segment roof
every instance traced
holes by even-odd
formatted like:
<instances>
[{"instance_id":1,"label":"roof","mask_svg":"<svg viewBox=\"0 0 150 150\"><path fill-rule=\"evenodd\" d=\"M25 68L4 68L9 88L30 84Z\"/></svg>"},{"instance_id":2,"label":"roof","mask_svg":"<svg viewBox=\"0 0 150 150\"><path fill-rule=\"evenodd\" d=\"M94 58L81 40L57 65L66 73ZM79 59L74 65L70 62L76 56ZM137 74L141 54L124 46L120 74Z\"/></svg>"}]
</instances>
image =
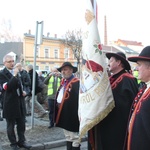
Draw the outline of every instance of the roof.
<instances>
[{"instance_id":1,"label":"roof","mask_svg":"<svg viewBox=\"0 0 150 150\"><path fill-rule=\"evenodd\" d=\"M127 47L123 46L117 46L123 49L126 53L133 54L139 54L137 52Z\"/></svg>"},{"instance_id":2,"label":"roof","mask_svg":"<svg viewBox=\"0 0 150 150\"><path fill-rule=\"evenodd\" d=\"M142 43L142 42L133 41L125 40L117 39L119 40L114 42L117 43L121 43L125 45L129 45L138 46L143 46Z\"/></svg>"},{"instance_id":3,"label":"roof","mask_svg":"<svg viewBox=\"0 0 150 150\"><path fill-rule=\"evenodd\" d=\"M103 48L104 52L114 52L115 53L120 51L120 50L112 46L110 46L102 45L102 50Z\"/></svg>"},{"instance_id":4,"label":"roof","mask_svg":"<svg viewBox=\"0 0 150 150\"><path fill-rule=\"evenodd\" d=\"M19 62L20 61L20 57L22 53L23 55L23 42L7 42L3 43L0 43L0 65L3 65L3 57L7 54L11 52L15 53L16 55L16 62Z\"/></svg>"}]
</instances>

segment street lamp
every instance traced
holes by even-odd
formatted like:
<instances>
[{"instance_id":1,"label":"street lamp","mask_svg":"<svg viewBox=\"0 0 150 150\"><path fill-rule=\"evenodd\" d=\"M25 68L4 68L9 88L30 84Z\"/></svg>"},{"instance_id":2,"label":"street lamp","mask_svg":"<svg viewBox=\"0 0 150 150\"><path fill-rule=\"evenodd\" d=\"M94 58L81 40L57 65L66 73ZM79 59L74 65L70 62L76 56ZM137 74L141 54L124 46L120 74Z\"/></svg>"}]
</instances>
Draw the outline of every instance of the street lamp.
<instances>
[{"instance_id":1,"label":"street lamp","mask_svg":"<svg viewBox=\"0 0 150 150\"><path fill-rule=\"evenodd\" d=\"M34 106L35 92L35 84L36 70L36 56L37 48L41 43L42 45L43 33L43 21L39 22L37 20L36 25L36 33L35 37L34 50L34 58L33 73L33 77L32 82L33 80L32 87L32 109L31 113L32 111L31 124L32 129L34 125Z\"/></svg>"}]
</instances>

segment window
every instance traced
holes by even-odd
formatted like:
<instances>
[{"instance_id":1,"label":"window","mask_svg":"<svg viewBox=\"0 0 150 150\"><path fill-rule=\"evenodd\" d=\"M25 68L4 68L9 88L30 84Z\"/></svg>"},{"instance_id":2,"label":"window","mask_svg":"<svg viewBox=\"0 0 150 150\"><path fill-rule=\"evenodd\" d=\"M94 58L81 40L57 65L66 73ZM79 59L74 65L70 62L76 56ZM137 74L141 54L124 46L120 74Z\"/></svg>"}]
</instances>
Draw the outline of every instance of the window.
<instances>
[{"instance_id":1,"label":"window","mask_svg":"<svg viewBox=\"0 0 150 150\"><path fill-rule=\"evenodd\" d=\"M57 58L55 59L59 58L59 49L54 49L54 58Z\"/></svg>"},{"instance_id":2,"label":"window","mask_svg":"<svg viewBox=\"0 0 150 150\"><path fill-rule=\"evenodd\" d=\"M69 58L69 49L66 48L64 51L64 58L67 59Z\"/></svg>"},{"instance_id":3,"label":"window","mask_svg":"<svg viewBox=\"0 0 150 150\"><path fill-rule=\"evenodd\" d=\"M49 58L49 48L45 48L44 51L45 54L45 58Z\"/></svg>"},{"instance_id":4,"label":"window","mask_svg":"<svg viewBox=\"0 0 150 150\"><path fill-rule=\"evenodd\" d=\"M35 70L39 70L39 66L36 66Z\"/></svg>"},{"instance_id":5,"label":"window","mask_svg":"<svg viewBox=\"0 0 150 150\"><path fill-rule=\"evenodd\" d=\"M49 71L49 66L45 66L45 70Z\"/></svg>"}]
</instances>

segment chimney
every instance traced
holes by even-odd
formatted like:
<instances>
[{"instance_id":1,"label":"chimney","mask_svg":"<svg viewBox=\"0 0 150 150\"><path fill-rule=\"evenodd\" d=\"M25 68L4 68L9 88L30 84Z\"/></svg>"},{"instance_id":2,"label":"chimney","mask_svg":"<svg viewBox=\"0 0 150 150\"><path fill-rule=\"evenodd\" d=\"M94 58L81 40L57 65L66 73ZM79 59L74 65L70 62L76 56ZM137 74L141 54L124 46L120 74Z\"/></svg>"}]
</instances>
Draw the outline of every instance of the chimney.
<instances>
[{"instance_id":1,"label":"chimney","mask_svg":"<svg viewBox=\"0 0 150 150\"><path fill-rule=\"evenodd\" d=\"M48 37L49 37L50 33L48 31L47 36Z\"/></svg>"},{"instance_id":2,"label":"chimney","mask_svg":"<svg viewBox=\"0 0 150 150\"><path fill-rule=\"evenodd\" d=\"M57 34L55 34L54 37L57 38Z\"/></svg>"},{"instance_id":3,"label":"chimney","mask_svg":"<svg viewBox=\"0 0 150 150\"><path fill-rule=\"evenodd\" d=\"M104 45L107 45L107 23L106 16L104 16Z\"/></svg>"},{"instance_id":4,"label":"chimney","mask_svg":"<svg viewBox=\"0 0 150 150\"><path fill-rule=\"evenodd\" d=\"M31 34L31 31L30 28L28 34Z\"/></svg>"}]
</instances>

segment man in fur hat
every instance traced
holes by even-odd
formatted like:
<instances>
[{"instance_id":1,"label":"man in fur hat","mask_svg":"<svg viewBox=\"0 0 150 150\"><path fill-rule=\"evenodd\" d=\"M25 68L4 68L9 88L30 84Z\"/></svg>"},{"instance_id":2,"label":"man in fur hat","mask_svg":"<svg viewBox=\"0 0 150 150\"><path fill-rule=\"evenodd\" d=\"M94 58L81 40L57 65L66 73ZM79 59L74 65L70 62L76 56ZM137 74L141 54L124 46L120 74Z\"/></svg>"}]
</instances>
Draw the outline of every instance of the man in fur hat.
<instances>
[{"instance_id":1,"label":"man in fur hat","mask_svg":"<svg viewBox=\"0 0 150 150\"><path fill-rule=\"evenodd\" d=\"M111 72L110 81L114 98L115 102L115 107L106 118L99 123L100 134L101 140L101 144L102 150L121 150L123 149L124 141L126 133L127 126L129 113L130 112L130 108L135 97L138 91L138 85L136 80L133 76L133 75L129 73L131 69L130 65L126 58L125 54L121 52L117 52L119 53L106 53L106 56L109 60L109 71Z\"/></svg>"},{"instance_id":2,"label":"man in fur hat","mask_svg":"<svg viewBox=\"0 0 150 150\"><path fill-rule=\"evenodd\" d=\"M77 67L71 66L73 65L69 62L64 62L61 67L57 69L60 73L61 72L63 78L61 84L60 88L58 90L56 98L56 109L58 109L56 119L56 126L59 127L63 128L67 143L67 149L70 150L80 150L80 143L78 134L79 130L79 125L78 110L78 106L79 88L79 79L75 77L74 78L73 72L74 74L77 70Z\"/></svg>"},{"instance_id":3,"label":"man in fur hat","mask_svg":"<svg viewBox=\"0 0 150 150\"><path fill-rule=\"evenodd\" d=\"M141 89L135 98L134 101L132 108L132 114L130 118L128 130L128 131L127 150L149 150L150 148L150 46L148 46L144 48L139 55L140 56L133 57L129 57L128 60L137 63L137 69L139 73L138 78L140 80L143 82L145 82L145 86Z\"/></svg>"}]
</instances>

